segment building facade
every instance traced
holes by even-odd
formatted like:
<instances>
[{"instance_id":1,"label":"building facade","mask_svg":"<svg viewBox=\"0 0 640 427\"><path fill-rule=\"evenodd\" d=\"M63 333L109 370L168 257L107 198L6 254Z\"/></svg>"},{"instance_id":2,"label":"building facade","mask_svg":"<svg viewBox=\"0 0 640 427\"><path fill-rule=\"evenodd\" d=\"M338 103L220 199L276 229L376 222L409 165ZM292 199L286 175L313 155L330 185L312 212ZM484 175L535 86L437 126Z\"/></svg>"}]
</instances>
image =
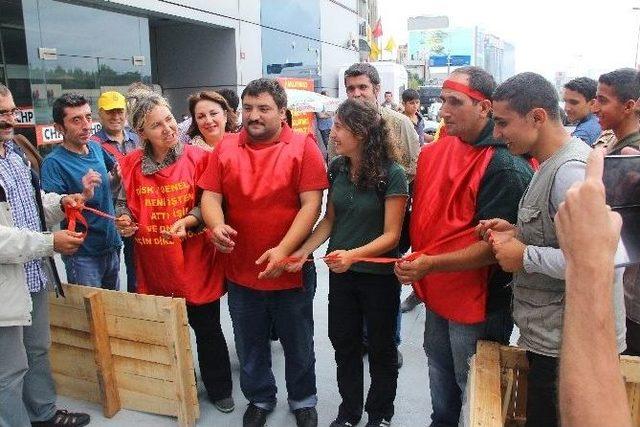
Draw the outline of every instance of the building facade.
<instances>
[{"instance_id":1,"label":"building facade","mask_svg":"<svg viewBox=\"0 0 640 427\"><path fill-rule=\"evenodd\" d=\"M0 0L0 81L12 90L17 104L23 109L22 132L44 144L55 139L52 129L51 102L64 92L81 92L94 104L101 92L108 90L124 91L134 80L151 84L169 99L176 115L183 115L187 109L186 99L189 94L204 89L234 88L239 91L250 81L261 76L306 78L314 80L314 89L337 93L338 66L357 61L358 0L185 0L178 2L163 0L78 0L71 2L51 0Z\"/></svg>"},{"instance_id":2,"label":"building facade","mask_svg":"<svg viewBox=\"0 0 640 427\"><path fill-rule=\"evenodd\" d=\"M515 73L515 51L514 46L498 37L476 26L464 27L450 26L448 17L442 16L432 17L420 16L410 18L408 23L409 35L408 40L406 65L409 70L423 79L429 84L441 84L450 72L461 66L472 65L482 67L493 75L499 83Z\"/></svg>"}]
</instances>

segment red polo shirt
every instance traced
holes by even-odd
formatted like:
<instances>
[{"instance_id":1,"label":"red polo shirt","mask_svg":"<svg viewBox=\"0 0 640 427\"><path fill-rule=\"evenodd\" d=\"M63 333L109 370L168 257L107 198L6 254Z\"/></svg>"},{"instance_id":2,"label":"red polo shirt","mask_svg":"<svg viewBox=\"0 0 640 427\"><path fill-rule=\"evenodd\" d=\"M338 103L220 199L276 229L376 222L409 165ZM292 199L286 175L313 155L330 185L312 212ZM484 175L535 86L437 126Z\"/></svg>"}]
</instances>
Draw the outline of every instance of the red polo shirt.
<instances>
[{"instance_id":1,"label":"red polo shirt","mask_svg":"<svg viewBox=\"0 0 640 427\"><path fill-rule=\"evenodd\" d=\"M267 250L278 245L289 229L301 206L299 196L302 192L327 189L328 185L326 169L322 155L313 136L294 132L284 123L279 138L275 143L253 143L245 129L237 134L227 134L211 155L210 162L198 185L202 188L222 195L224 200L225 223L237 230L234 250L227 256L226 277L234 283L258 290L279 290L300 287L302 283L302 274L284 273L276 279L258 279L258 273L266 268L267 262L256 266L255 261Z\"/></svg>"}]
</instances>

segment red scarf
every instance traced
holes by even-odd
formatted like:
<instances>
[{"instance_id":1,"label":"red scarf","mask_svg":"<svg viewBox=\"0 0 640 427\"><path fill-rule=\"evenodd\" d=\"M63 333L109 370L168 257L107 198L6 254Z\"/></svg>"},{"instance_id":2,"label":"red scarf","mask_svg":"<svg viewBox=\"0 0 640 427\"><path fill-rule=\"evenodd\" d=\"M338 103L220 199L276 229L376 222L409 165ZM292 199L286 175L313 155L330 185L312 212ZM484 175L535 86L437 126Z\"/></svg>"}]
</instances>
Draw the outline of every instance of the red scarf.
<instances>
[{"instance_id":1,"label":"red scarf","mask_svg":"<svg viewBox=\"0 0 640 427\"><path fill-rule=\"evenodd\" d=\"M479 241L474 230L475 225L476 201L480 184L494 152L494 147L476 148L453 136L445 136L434 143L424 147L419 156L415 181L410 232L413 251L423 251L428 255L437 255L462 249ZM489 266L479 269L456 272L440 272L426 275L423 279L413 284L416 294L430 309L446 319L466 324L478 323L485 319Z\"/></svg>"}]
</instances>

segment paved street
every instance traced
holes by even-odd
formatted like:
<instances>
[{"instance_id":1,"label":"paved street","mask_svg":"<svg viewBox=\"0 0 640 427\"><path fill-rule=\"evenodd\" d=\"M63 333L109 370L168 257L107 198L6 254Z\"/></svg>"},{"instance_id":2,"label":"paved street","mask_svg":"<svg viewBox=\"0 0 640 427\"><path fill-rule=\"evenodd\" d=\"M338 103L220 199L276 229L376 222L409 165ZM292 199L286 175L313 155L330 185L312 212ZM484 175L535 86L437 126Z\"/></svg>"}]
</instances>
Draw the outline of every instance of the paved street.
<instances>
[{"instance_id":1,"label":"paved street","mask_svg":"<svg viewBox=\"0 0 640 427\"><path fill-rule=\"evenodd\" d=\"M420 306L413 311L403 315L401 351L404 357L404 367L400 370L397 396L395 402L396 407L393 426L425 426L431 407L427 382L426 360L422 347L422 337L424 325L424 307ZM318 263L318 288L314 303L316 325L315 330L316 368L318 392L318 408L320 426L328 426L337 413L337 406L340 402L336 383L333 350L327 334L328 268L322 263ZM201 417L198 422L198 426L240 426L246 403L239 386L239 368L233 340L231 323L225 297L222 306L222 321L230 352L233 373L234 389L233 395L236 402L236 410L230 414L221 414L207 401L203 386L199 382L199 390ZM175 425L175 419L168 417L151 415L122 409L113 419L104 418L99 405L59 396L60 407L89 412L92 417L92 426L118 426L155 427ZM273 358L273 367L279 388L277 409L269 416L267 425L272 427L295 426L295 420L288 410L284 380L284 361L282 348L278 341L272 345ZM403 298L411 291L406 286L403 290ZM64 269L60 263L61 274ZM366 418L359 424L364 425Z\"/></svg>"}]
</instances>

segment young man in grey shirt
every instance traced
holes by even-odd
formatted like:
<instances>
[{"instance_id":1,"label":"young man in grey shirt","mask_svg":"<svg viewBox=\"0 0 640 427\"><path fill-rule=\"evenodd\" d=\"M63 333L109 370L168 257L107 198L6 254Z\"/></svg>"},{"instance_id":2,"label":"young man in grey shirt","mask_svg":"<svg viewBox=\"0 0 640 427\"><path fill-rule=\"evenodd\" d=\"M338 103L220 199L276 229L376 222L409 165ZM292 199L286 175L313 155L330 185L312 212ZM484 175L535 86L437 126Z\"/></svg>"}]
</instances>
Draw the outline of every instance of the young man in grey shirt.
<instances>
[{"instance_id":1,"label":"young man in grey shirt","mask_svg":"<svg viewBox=\"0 0 640 427\"><path fill-rule=\"evenodd\" d=\"M491 220L481 223L479 230L492 244L496 258L503 270L513 272L513 317L520 330L519 345L527 350L529 365L527 392L527 427L538 426L552 427L558 425L557 406L557 377L564 308L566 262L559 246L553 219L568 190L574 183L584 180L586 160L591 150L586 144L566 132L560 121L557 93L551 83L535 73L521 73L509 79L499 86L494 93L494 136L505 141L512 154L529 154L541 164L520 202L517 226L502 220ZM617 348L620 353L625 349L624 298L622 287L623 269L616 269L612 297L615 310ZM619 248L620 257L623 251Z\"/></svg>"}]
</instances>

